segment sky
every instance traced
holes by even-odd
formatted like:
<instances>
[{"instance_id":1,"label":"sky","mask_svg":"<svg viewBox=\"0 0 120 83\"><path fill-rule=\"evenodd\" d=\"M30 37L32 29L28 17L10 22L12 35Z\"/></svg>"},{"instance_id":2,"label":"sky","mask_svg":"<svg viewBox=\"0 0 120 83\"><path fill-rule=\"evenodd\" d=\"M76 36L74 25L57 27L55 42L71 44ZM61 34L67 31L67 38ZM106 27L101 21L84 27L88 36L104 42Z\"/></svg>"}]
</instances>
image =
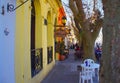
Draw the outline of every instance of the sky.
<instances>
[{"instance_id":1,"label":"sky","mask_svg":"<svg viewBox=\"0 0 120 83\"><path fill-rule=\"evenodd\" d=\"M87 6L88 7L84 8L84 10L86 13L86 17L88 17L88 10L90 14L90 17L93 13L92 9L93 11L93 0L82 0L82 3L87 4ZM97 8L101 11L102 15L104 15L103 11L102 7L103 8L101 0L96 0L97 6L96 4L96 8ZM67 6L69 4L69 0L62 0L63 4L64 5L64 2ZM64 9L65 7L65 11L68 11L70 12L70 9L69 8L64 6ZM70 16L71 14L67 12L66 13L68 17L69 14ZM88 9L89 7L89 11ZM85 6L84 5L84 7L85 7ZM69 17L68 18L69 20Z\"/></svg>"},{"instance_id":2,"label":"sky","mask_svg":"<svg viewBox=\"0 0 120 83\"><path fill-rule=\"evenodd\" d=\"M92 15L93 12L92 9L93 11L93 0L82 0L83 3L87 4L90 9L89 11ZM104 17L104 13L102 8L103 8L101 0L97 0L96 4L97 2L96 8L98 8L101 12ZM96 40L96 42L100 43L101 45L103 40L102 30L103 29L101 29L99 34ZM67 21L70 21L69 15L73 15L67 12L66 13L67 17ZM63 0L61 1L68 5L69 1L70 0ZM66 12L66 10L70 11L68 7L64 7ZM87 9L84 10L87 11ZM64 5L64 4L63 3L63 5ZM86 14L86 16L87 16L87 15Z\"/></svg>"},{"instance_id":3,"label":"sky","mask_svg":"<svg viewBox=\"0 0 120 83\"><path fill-rule=\"evenodd\" d=\"M63 3L62 3L66 13L67 19L67 21L71 21L70 20L69 16L71 13L66 12L71 10L67 7L63 5L66 5L64 4L68 5L69 4L69 0L62 0Z\"/></svg>"}]
</instances>

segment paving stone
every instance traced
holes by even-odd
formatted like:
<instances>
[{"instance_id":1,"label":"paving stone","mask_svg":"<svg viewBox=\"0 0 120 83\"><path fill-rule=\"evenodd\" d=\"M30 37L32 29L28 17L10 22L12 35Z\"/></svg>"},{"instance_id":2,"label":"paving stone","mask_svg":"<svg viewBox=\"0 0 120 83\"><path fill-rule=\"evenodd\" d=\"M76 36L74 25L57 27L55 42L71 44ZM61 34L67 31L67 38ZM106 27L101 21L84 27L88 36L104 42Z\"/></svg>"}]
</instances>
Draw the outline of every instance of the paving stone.
<instances>
[{"instance_id":1,"label":"paving stone","mask_svg":"<svg viewBox=\"0 0 120 83\"><path fill-rule=\"evenodd\" d=\"M80 66L78 66L82 63L81 62L80 60L74 60L74 50L70 50L69 53L68 59L67 59L63 61L56 61L56 65L54 67L46 77L41 83L79 83L79 78ZM93 78L94 83L98 83L96 79L98 77L94 77L96 78Z\"/></svg>"}]
</instances>

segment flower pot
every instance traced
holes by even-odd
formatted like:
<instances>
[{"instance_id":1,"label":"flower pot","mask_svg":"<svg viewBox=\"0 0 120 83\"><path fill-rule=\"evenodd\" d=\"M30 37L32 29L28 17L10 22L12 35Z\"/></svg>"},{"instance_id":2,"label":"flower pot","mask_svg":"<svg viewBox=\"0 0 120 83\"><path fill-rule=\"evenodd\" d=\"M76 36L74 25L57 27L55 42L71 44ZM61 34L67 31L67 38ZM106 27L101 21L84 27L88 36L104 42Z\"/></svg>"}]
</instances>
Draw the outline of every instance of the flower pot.
<instances>
[{"instance_id":1,"label":"flower pot","mask_svg":"<svg viewBox=\"0 0 120 83\"><path fill-rule=\"evenodd\" d=\"M64 55L60 55L60 59L61 61L65 60L66 57Z\"/></svg>"}]
</instances>

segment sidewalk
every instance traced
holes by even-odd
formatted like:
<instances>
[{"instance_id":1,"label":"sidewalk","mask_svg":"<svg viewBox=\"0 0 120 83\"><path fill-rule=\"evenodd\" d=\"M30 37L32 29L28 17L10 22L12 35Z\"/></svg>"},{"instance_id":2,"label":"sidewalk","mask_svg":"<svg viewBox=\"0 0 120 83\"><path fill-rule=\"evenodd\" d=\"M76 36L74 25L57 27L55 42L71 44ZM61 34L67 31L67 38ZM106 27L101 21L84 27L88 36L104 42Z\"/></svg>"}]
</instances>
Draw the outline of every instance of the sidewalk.
<instances>
[{"instance_id":1,"label":"sidewalk","mask_svg":"<svg viewBox=\"0 0 120 83\"><path fill-rule=\"evenodd\" d=\"M53 69L48 75L41 83L78 83L79 81L79 71L77 71L77 65L80 64L80 61L77 60L76 62L74 59L74 50L70 50L69 53L68 59L67 59L64 61L57 61L56 64Z\"/></svg>"},{"instance_id":2,"label":"sidewalk","mask_svg":"<svg viewBox=\"0 0 120 83\"><path fill-rule=\"evenodd\" d=\"M69 53L68 59L67 59L63 61L57 61L56 64L49 74L47 76L41 83L79 83L79 72L80 72L77 68L77 66L81 64L81 61L79 60L74 60L74 50L70 50ZM97 78L96 76L94 79L93 77L93 83L98 83Z\"/></svg>"}]
</instances>

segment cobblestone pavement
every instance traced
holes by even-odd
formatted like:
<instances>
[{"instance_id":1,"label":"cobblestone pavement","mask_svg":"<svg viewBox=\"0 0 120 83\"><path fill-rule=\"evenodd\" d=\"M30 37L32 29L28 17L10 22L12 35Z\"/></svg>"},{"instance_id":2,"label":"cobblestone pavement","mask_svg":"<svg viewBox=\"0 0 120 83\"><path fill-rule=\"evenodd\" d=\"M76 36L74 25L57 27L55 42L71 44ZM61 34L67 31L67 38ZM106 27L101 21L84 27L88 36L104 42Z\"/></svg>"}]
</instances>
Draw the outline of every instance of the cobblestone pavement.
<instances>
[{"instance_id":1,"label":"cobblestone pavement","mask_svg":"<svg viewBox=\"0 0 120 83\"><path fill-rule=\"evenodd\" d=\"M63 61L56 61L56 65L54 67L46 77L41 83L79 83L79 71L77 67L77 66L81 64L81 61L79 60L74 60L74 50L70 50L69 53L69 55L67 59ZM94 83L99 83L95 80L94 78Z\"/></svg>"}]
</instances>

